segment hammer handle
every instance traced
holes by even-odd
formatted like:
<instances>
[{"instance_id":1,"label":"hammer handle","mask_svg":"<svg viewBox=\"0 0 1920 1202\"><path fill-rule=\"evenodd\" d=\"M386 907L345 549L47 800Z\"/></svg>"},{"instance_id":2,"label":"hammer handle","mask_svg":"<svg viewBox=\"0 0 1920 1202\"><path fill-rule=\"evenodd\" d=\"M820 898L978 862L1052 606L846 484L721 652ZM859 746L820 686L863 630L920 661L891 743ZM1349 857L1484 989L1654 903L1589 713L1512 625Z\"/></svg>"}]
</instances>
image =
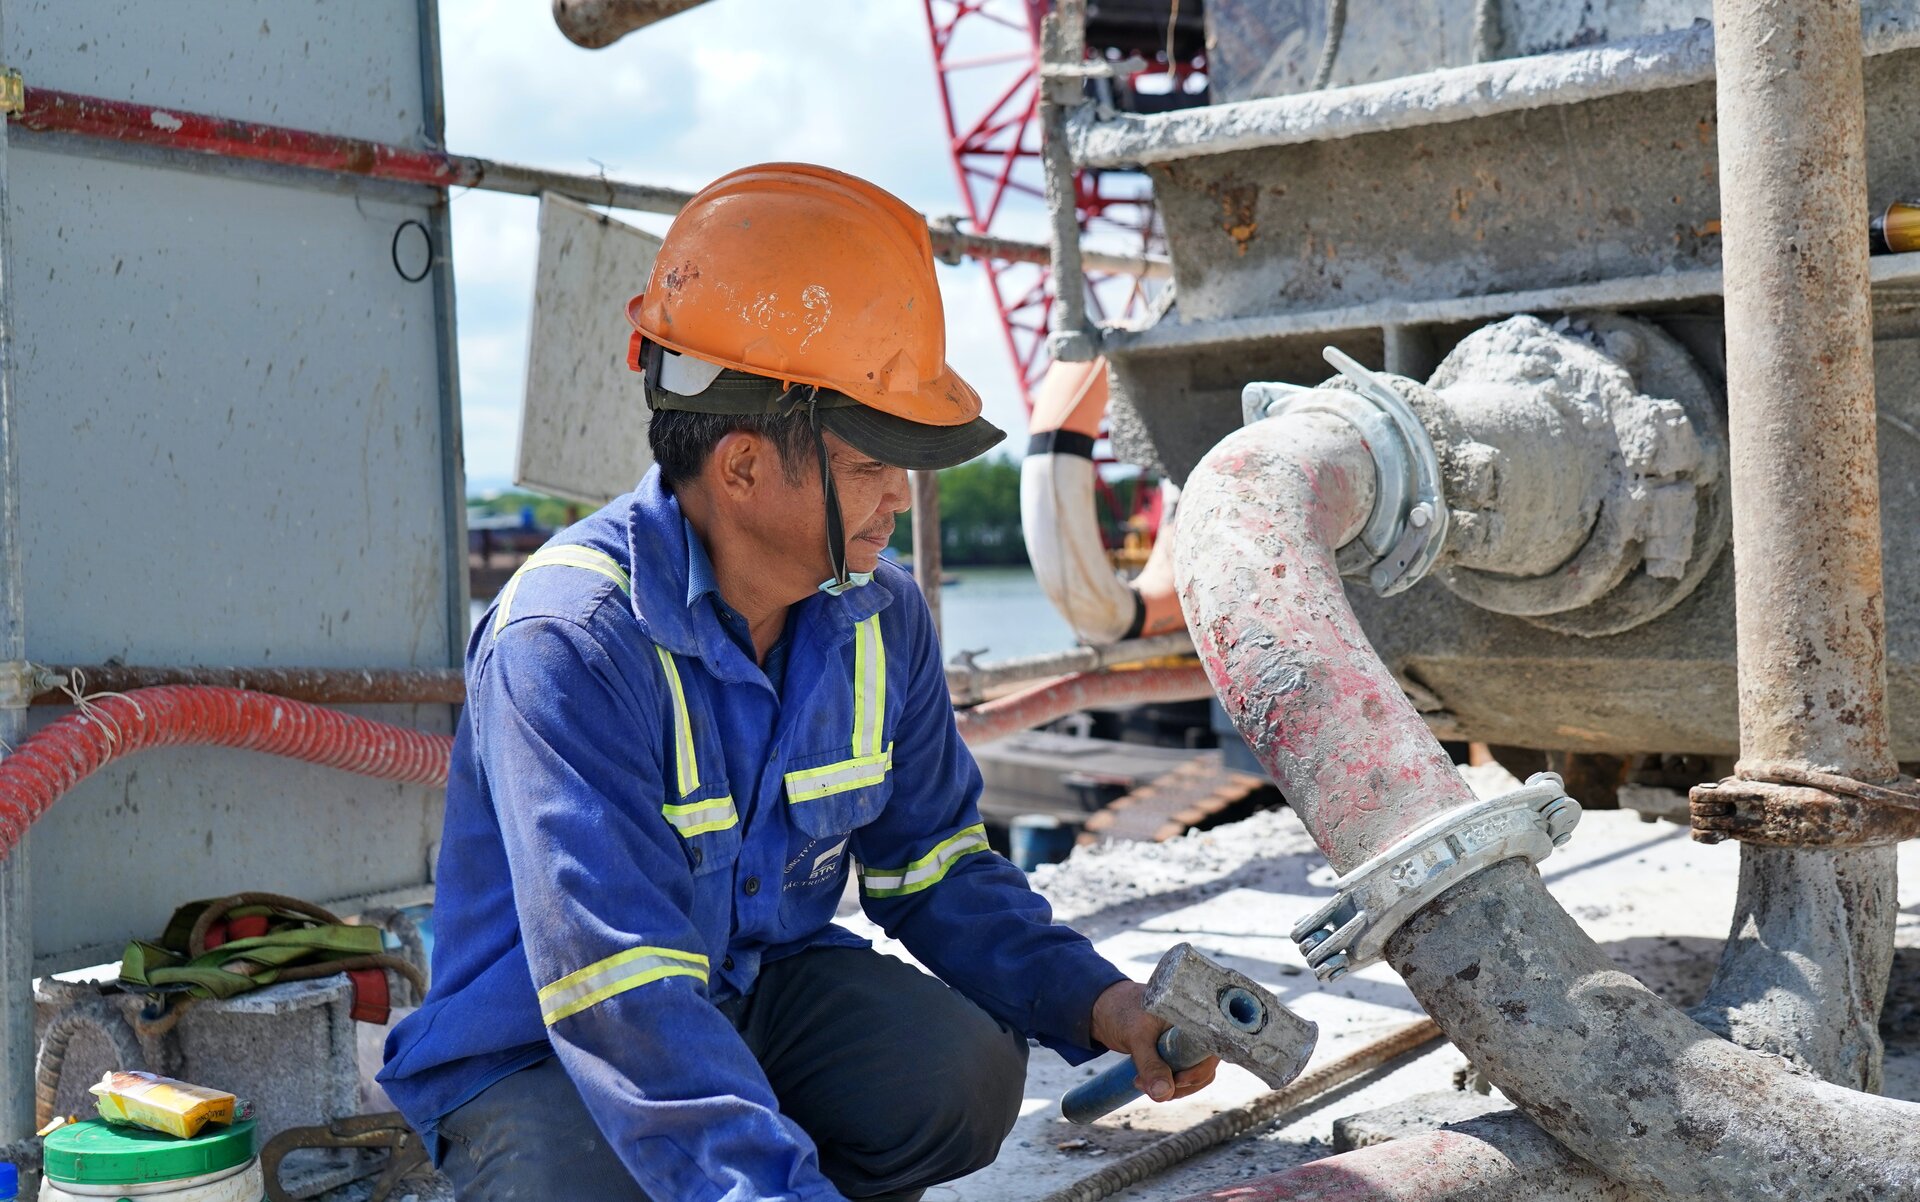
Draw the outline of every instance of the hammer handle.
<instances>
[{"instance_id":1,"label":"hammer handle","mask_svg":"<svg viewBox=\"0 0 1920 1202\"><path fill-rule=\"evenodd\" d=\"M1141 1096L1141 1092L1133 1085L1139 1071L1130 1056L1066 1093L1061 1102L1062 1116L1074 1124L1089 1124ZM1157 1040L1157 1049L1161 1057L1177 1073L1193 1066L1207 1058L1208 1052L1189 1046L1178 1027L1171 1027Z\"/></svg>"}]
</instances>

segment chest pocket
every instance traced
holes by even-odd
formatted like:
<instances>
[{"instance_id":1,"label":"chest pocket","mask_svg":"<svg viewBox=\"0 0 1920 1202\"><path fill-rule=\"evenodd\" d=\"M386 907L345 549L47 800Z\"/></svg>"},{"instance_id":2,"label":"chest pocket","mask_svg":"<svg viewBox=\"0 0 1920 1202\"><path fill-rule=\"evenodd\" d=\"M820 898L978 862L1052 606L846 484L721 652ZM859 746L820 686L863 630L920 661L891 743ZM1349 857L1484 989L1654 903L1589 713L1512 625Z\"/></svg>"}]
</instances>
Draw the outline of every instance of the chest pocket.
<instances>
[{"instance_id":1,"label":"chest pocket","mask_svg":"<svg viewBox=\"0 0 1920 1202\"><path fill-rule=\"evenodd\" d=\"M683 840L694 875L698 876L731 866L738 859L741 843L739 814L726 779L703 778L688 701L676 659L671 651L655 646L667 681L672 730L673 800L662 804L661 813ZM724 765L709 762L707 769L710 774Z\"/></svg>"},{"instance_id":2,"label":"chest pocket","mask_svg":"<svg viewBox=\"0 0 1920 1202\"><path fill-rule=\"evenodd\" d=\"M673 799L662 803L661 813L682 839L695 876L730 866L737 860L741 843L738 812L725 779L702 779L685 689L673 654L656 646L668 686L672 723ZM624 594L631 595L631 578L623 566L609 555L588 546L564 544L546 547L529 556L503 589L497 606L493 633L496 638L509 621L511 609L524 573L542 568L565 567L592 572L610 579ZM710 763L709 774L721 764Z\"/></svg>"},{"instance_id":3,"label":"chest pocket","mask_svg":"<svg viewBox=\"0 0 1920 1202\"><path fill-rule=\"evenodd\" d=\"M797 827L810 836L827 837L850 831L877 818L890 794L893 745L886 729L886 652L877 613L856 625L853 674L850 742L823 754L807 757L802 766L784 774L788 809Z\"/></svg>"}]
</instances>

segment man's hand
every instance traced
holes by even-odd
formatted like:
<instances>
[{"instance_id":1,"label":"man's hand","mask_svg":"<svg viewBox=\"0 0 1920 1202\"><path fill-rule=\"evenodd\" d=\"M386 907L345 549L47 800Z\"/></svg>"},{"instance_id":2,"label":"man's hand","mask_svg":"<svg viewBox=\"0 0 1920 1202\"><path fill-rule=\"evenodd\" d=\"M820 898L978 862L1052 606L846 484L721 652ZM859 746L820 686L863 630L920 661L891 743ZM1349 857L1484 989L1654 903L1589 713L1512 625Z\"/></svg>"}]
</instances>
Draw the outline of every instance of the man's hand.
<instances>
[{"instance_id":1,"label":"man's hand","mask_svg":"<svg viewBox=\"0 0 1920 1202\"><path fill-rule=\"evenodd\" d=\"M1155 1042L1170 1025L1144 1009L1145 986L1130 980L1111 985L1097 998L1092 1011L1091 1027L1093 1038L1108 1049L1131 1055L1138 1073L1134 1086L1158 1103L1189 1095L1212 1083L1219 1060L1214 1056L1176 1075L1160 1056Z\"/></svg>"}]
</instances>

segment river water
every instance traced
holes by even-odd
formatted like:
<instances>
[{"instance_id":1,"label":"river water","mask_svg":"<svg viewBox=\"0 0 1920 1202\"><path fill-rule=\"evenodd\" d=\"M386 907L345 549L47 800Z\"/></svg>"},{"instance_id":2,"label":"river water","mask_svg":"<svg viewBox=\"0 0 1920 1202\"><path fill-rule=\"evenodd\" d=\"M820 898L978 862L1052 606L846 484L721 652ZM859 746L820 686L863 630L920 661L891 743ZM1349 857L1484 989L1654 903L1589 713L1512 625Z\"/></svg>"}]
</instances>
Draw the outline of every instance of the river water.
<instances>
[{"instance_id":1,"label":"river water","mask_svg":"<svg viewBox=\"0 0 1920 1202\"><path fill-rule=\"evenodd\" d=\"M960 581L942 588L943 660L962 650L982 651L981 660L993 660L1067 649L1077 642L1068 626L1048 602L1031 570L1024 567L951 569L949 574ZM471 604L471 618L477 623L488 602L476 600Z\"/></svg>"}]
</instances>

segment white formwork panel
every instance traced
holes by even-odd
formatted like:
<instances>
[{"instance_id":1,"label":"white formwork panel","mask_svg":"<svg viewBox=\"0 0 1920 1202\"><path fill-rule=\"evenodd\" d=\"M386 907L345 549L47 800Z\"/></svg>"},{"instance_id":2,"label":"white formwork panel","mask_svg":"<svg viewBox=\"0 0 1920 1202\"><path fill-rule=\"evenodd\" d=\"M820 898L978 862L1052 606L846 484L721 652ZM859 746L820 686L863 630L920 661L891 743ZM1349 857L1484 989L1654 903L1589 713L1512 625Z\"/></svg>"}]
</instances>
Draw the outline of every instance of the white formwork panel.
<instances>
[{"instance_id":1,"label":"white formwork panel","mask_svg":"<svg viewBox=\"0 0 1920 1202\"><path fill-rule=\"evenodd\" d=\"M4 63L21 72L28 85L130 102L165 105L237 119L418 147L424 144L428 106L421 84L420 15L413 0L4 0Z\"/></svg>"},{"instance_id":2,"label":"white formwork panel","mask_svg":"<svg viewBox=\"0 0 1920 1202\"><path fill-rule=\"evenodd\" d=\"M116 150L72 138L15 138L7 160L26 653L33 662L399 667L456 665L465 630L463 531L443 197L429 191ZM157 929L180 901L256 888L327 901L427 882L443 795L246 753L176 749L146 753L103 771L63 798L33 830L33 943L39 968L67 967ZM40 86L418 146L437 128L437 80L426 75L429 7L393 1L120 3L4 2L4 60ZM448 707L370 707L360 712L425 730L451 729ZM423 267L429 237L438 262L422 282L404 280L393 264L395 233L408 271Z\"/></svg>"},{"instance_id":3,"label":"white formwork panel","mask_svg":"<svg viewBox=\"0 0 1920 1202\"><path fill-rule=\"evenodd\" d=\"M648 412L640 376L627 367L626 355L632 328L624 314L628 298L643 290L662 239L567 198L548 193L542 197L539 218L540 240L515 477L516 484L597 506L632 489L653 463L647 441Z\"/></svg>"}]
</instances>

